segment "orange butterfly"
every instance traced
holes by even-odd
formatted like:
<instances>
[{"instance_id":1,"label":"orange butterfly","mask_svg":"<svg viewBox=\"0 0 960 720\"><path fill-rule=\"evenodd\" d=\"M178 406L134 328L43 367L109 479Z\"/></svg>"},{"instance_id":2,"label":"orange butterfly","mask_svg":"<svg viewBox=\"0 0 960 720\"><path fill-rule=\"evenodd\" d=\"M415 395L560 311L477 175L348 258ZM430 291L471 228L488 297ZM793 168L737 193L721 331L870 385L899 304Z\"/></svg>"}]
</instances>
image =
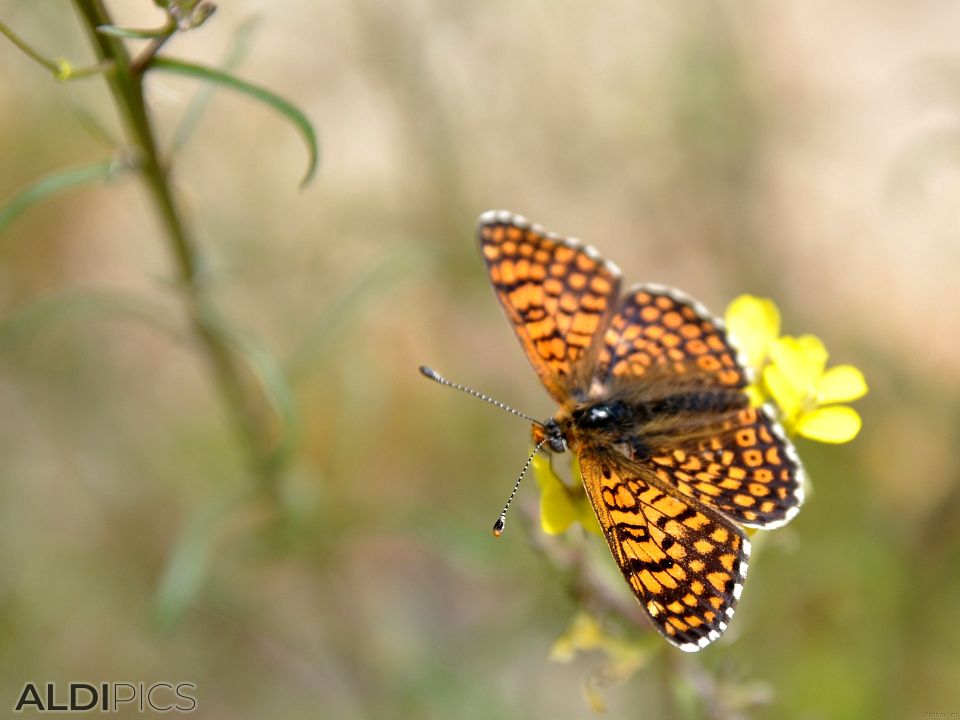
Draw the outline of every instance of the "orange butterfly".
<instances>
[{"instance_id":1,"label":"orange butterfly","mask_svg":"<svg viewBox=\"0 0 960 720\"><path fill-rule=\"evenodd\" d=\"M652 622L668 641L685 651L699 651L725 631L742 591L751 546L743 527L770 528L783 525L796 515L803 499L803 472L798 456L770 412L750 406L745 389L751 379L719 320L699 303L673 289L653 284L636 285L620 296L620 270L587 245L557 235L506 211L489 211L478 218L478 239L493 287L536 373L561 408L552 419L533 425L534 442L554 452L575 452L585 487L615 561ZM423 373L452 385L424 367ZM502 532L505 511L494 529Z\"/></svg>"}]
</instances>

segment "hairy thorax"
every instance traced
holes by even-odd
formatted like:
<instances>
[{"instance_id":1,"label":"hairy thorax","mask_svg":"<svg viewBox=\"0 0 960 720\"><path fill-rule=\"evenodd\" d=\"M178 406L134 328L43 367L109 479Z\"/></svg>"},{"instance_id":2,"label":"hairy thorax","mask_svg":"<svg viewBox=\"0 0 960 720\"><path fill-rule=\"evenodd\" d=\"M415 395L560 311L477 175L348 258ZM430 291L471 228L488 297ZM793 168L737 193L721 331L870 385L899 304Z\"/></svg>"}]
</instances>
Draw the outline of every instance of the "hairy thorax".
<instances>
[{"instance_id":1,"label":"hairy thorax","mask_svg":"<svg viewBox=\"0 0 960 720\"><path fill-rule=\"evenodd\" d=\"M680 391L656 398L638 398L615 394L610 397L594 399L562 407L558 413L541 427L533 426L534 442L547 441L546 446L556 453L569 449L578 452L584 443L614 448L630 459L640 461L649 459L652 447L661 452L667 445L681 446L708 436L721 422L748 405L747 396L739 390L717 389L704 389L692 391Z\"/></svg>"}]
</instances>

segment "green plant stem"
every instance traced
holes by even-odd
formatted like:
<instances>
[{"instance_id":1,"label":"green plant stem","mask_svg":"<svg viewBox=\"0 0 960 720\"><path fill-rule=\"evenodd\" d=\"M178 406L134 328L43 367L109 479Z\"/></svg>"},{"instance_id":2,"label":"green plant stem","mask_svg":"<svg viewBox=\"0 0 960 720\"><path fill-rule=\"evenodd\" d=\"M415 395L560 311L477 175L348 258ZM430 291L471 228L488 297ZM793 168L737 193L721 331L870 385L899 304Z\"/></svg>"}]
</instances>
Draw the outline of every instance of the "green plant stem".
<instances>
[{"instance_id":1,"label":"green plant stem","mask_svg":"<svg viewBox=\"0 0 960 720\"><path fill-rule=\"evenodd\" d=\"M102 0L74 0L99 60L113 63L113 69L105 75L130 139L140 156L139 168L159 214L179 276L179 285L191 325L228 412L232 416L252 469L265 491L271 493L275 490L277 467L272 463L268 430L249 391L241 365L214 307L207 296L202 283L197 245L182 216L169 182L169 169L161 159L143 95L143 75L131 66L131 58L121 39L96 32L99 26L113 24Z\"/></svg>"},{"instance_id":2,"label":"green plant stem","mask_svg":"<svg viewBox=\"0 0 960 720\"><path fill-rule=\"evenodd\" d=\"M0 20L0 32L4 35L18 48L29 57L56 75L60 72L60 65L55 61L48 58L41 54L15 33L4 23Z\"/></svg>"},{"instance_id":3,"label":"green plant stem","mask_svg":"<svg viewBox=\"0 0 960 720\"><path fill-rule=\"evenodd\" d=\"M151 61L173 35L176 30L176 25L171 18L167 25L166 32L154 37L140 55L133 59L129 68L130 72L135 76L141 75Z\"/></svg>"}]
</instances>

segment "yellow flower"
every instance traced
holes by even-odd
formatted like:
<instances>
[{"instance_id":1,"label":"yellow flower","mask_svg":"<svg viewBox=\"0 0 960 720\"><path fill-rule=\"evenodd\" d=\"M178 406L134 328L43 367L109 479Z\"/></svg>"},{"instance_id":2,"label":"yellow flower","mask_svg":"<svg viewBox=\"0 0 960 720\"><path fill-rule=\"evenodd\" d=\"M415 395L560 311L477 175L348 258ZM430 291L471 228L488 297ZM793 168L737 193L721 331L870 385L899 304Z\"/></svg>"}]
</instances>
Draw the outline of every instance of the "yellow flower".
<instances>
[{"instance_id":1,"label":"yellow flower","mask_svg":"<svg viewBox=\"0 0 960 720\"><path fill-rule=\"evenodd\" d=\"M575 617L569 629L554 642L550 652L550 660L560 663L570 663L579 653L600 651L605 657L604 662L587 676L584 683L584 694L592 709L599 714L605 711L605 702L600 690L626 681L647 664L651 655L659 646L659 640L653 639L655 645L643 640L629 640L615 636L605 630L597 618L581 610ZM656 633L649 633L648 638L655 638Z\"/></svg>"},{"instance_id":2,"label":"yellow flower","mask_svg":"<svg viewBox=\"0 0 960 720\"><path fill-rule=\"evenodd\" d=\"M551 457L548 453L538 453L534 458L532 464L533 473L540 490L540 508L541 526L545 533L552 535L563 534L574 522L578 522L588 531L602 534L598 521L583 488L578 463L572 462L575 486L571 488L558 477L552 468Z\"/></svg>"},{"instance_id":3,"label":"yellow flower","mask_svg":"<svg viewBox=\"0 0 960 720\"><path fill-rule=\"evenodd\" d=\"M862 371L851 365L841 365L826 369L828 353L821 340L812 335L778 337L780 329L780 316L776 305L769 299L743 295L731 302L726 313L727 328L755 374L755 383L748 390L755 405L772 398L779 408L782 422L788 432L822 442L843 443L852 440L859 432L862 422L858 412L843 404L863 397L868 389Z\"/></svg>"},{"instance_id":4,"label":"yellow flower","mask_svg":"<svg viewBox=\"0 0 960 720\"><path fill-rule=\"evenodd\" d=\"M752 368L759 369L766 363L770 343L779 336L781 323L779 310L772 300L744 294L731 301L726 311L725 318L728 332L735 338L738 348Z\"/></svg>"}]
</instances>

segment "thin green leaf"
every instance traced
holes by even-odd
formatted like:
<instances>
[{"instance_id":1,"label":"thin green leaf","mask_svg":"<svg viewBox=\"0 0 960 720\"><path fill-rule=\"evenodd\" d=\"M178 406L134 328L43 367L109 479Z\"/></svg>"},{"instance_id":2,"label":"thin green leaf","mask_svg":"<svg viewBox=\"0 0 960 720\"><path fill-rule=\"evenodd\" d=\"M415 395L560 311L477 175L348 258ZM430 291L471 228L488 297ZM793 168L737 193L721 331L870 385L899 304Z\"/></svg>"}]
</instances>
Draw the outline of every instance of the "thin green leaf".
<instances>
[{"instance_id":1,"label":"thin green leaf","mask_svg":"<svg viewBox=\"0 0 960 720\"><path fill-rule=\"evenodd\" d=\"M62 67L61 61L49 58L45 56L17 35L11 28L0 20L0 34L4 35L17 47L30 58L50 71L55 75L59 75Z\"/></svg>"},{"instance_id":2,"label":"thin green leaf","mask_svg":"<svg viewBox=\"0 0 960 720\"><path fill-rule=\"evenodd\" d=\"M96 28L97 33L108 36L125 39L135 39L139 40L156 38L170 35L174 28L171 24L160 28L150 29L141 29L127 28L110 25L101 25Z\"/></svg>"},{"instance_id":3,"label":"thin green leaf","mask_svg":"<svg viewBox=\"0 0 960 720\"><path fill-rule=\"evenodd\" d=\"M269 349L252 335L242 332L219 317L213 320L217 325L220 332L238 351L258 381L266 399L280 421L281 435L276 447L268 460L273 471L281 470L293 456L302 436L302 422L297 402L286 373Z\"/></svg>"},{"instance_id":4,"label":"thin green leaf","mask_svg":"<svg viewBox=\"0 0 960 720\"><path fill-rule=\"evenodd\" d=\"M251 496L249 492L244 492L234 497L224 499L198 513L189 520L177 539L169 558L154 599L153 610L154 621L160 630L169 631L175 627L188 605L194 601L208 573L213 552L226 522L236 509L248 502Z\"/></svg>"},{"instance_id":5,"label":"thin green leaf","mask_svg":"<svg viewBox=\"0 0 960 720\"><path fill-rule=\"evenodd\" d=\"M65 190L80 186L109 180L126 166L113 160L108 160L89 165L64 169L46 176L26 187L0 208L0 233L15 219L28 208Z\"/></svg>"},{"instance_id":6,"label":"thin green leaf","mask_svg":"<svg viewBox=\"0 0 960 720\"><path fill-rule=\"evenodd\" d=\"M52 73L56 79L64 81L89 77L106 71L112 67L112 63L108 62L80 68L75 68L70 61L63 58L49 58L45 56L22 39L6 24L0 21L0 34L5 36L26 55Z\"/></svg>"},{"instance_id":7,"label":"thin green leaf","mask_svg":"<svg viewBox=\"0 0 960 720\"><path fill-rule=\"evenodd\" d=\"M0 347L7 348L44 329L54 322L75 315L92 314L96 315L111 314L124 315L149 324L180 341L186 340L175 320L156 304L145 298L127 293L95 289L80 289L67 291L29 302L21 306L0 322Z\"/></svg>"},{"instance_id":8,"label":"thin green leaf","mask_svg":"<svg viewBox=\"0 0 960 720\"><path fill-rule=\"evenodd\" d=\"M151 61L149 68L196 78L215 83L247 95L265 104L285 116L299 130L305 141L309 154L308 168L300 187L310 182L314 176L319 160L319 153L315 131L304 113L291 103L268 90L239 79L225 72L176 59L158 57Z\"/></svg>"},{"instance_id":9,"label":"thin green leaf","mask_svg":"<svg viewBox=\"0 0 960 720\"><path fill-rule=\"evenodd\" d=\"M193 96L172 138L170 153L175 154L187 143L214 94L216 85L208 81L202 85ZM234 34L231 45L218 69L223 72L233 71L247 56L251 47L253 33L259 22L259 16L251 16L241 23Z\"/></svg>"}]
</instances>

